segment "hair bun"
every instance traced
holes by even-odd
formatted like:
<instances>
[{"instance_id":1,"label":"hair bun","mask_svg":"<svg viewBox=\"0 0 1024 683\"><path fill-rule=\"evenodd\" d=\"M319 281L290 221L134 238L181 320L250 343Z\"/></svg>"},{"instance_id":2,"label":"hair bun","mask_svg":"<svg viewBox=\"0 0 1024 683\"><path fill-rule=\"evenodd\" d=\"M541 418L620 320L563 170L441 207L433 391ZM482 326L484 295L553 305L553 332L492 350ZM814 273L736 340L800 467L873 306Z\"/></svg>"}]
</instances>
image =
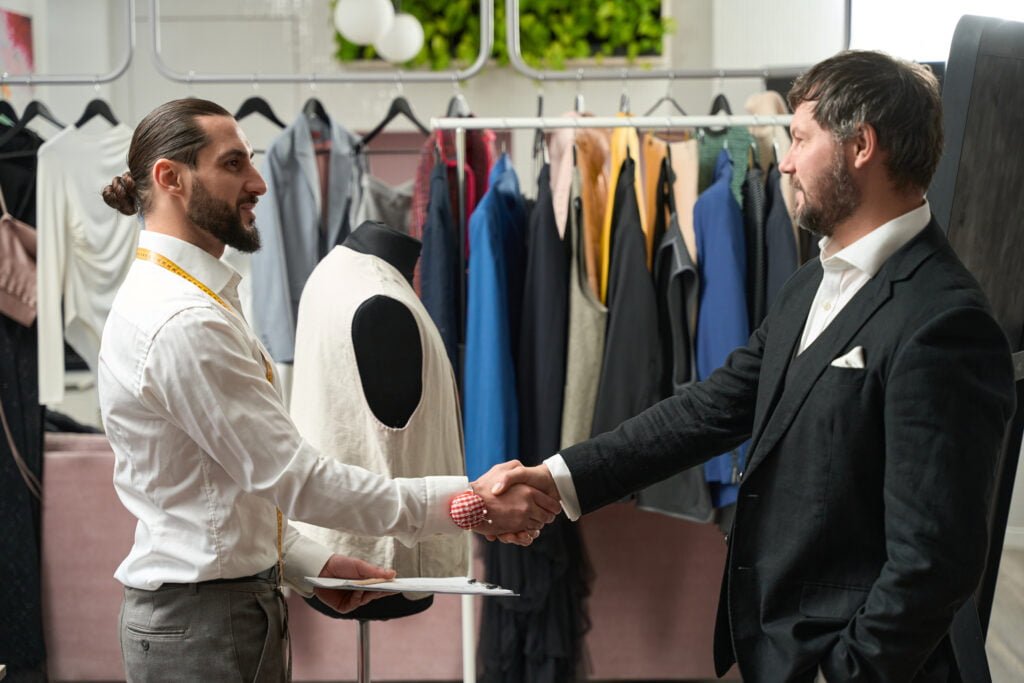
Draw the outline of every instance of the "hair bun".
<instances>
[{"instance_id":1,"label":"hair bun","mask_svg":"<svg viewBox=\"0 0 1024 683\"><path fill-rule=\"evenodd\" d=\"M102 197L107 204L121 213L129 216L134 215L138 212L138 204L135 183L130 173L126 172L120 176L115 176L109 185L102 190Z\"/></svg>"}]
</instances>

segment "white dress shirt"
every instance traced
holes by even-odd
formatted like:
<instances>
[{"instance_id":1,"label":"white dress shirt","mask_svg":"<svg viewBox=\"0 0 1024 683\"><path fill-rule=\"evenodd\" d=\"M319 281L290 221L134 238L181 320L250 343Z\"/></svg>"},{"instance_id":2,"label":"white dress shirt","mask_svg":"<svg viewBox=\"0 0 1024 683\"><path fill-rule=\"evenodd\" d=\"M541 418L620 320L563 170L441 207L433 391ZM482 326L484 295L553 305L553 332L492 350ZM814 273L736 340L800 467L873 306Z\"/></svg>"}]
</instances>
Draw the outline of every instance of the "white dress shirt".
<instances>
[{"instance_id":1,"label":"white dress shirt","mask_svg":"<svg viewBox=\"0 0 1024 683\"><path fill-rule=\"evenodd\" d=\"M235 308L229 312L194 284L152 262L135 260L115 299L105 326L99 355L98 388L105 429L115 454L114 486L124 506L138 518L133 548L114 574L124 585L151 590L166 582L183 583L253 575L277 563L277 507L289 518L367 535L393 535L408 545L435 533L461 533L448 516L449 498L468 487L465 476L389 479L321 455L300 436L281 400L279 381L267 382L265 368L266 351L239 313L237 290L240 277L231 267L195 246L163 234L143 231L139 245L167 257ZM284 537L285 580L308 595L312 587L301 577L318 574L331 552L289 527Z\"/></svg>"},{"instance_id":2,"label":"white dress shirt","mask_svg":"<svg viewBox=\"0 0 1024 683\"><path fill-rule=\"evenodd\" d=\"M880 269L886 260L923 230L929 222L931 214L928 202L924 201L922 205L878 227L845 248L836 251L832 239L826 236L819 243L823 277L809 310L798 352L802 353L828 326L853 297ZM562 506L568 518L575 521L581 514L576 491L568 468L560 454L555 454L544 461L551 473L562 501Z\"/></svg>"}]
</instances>

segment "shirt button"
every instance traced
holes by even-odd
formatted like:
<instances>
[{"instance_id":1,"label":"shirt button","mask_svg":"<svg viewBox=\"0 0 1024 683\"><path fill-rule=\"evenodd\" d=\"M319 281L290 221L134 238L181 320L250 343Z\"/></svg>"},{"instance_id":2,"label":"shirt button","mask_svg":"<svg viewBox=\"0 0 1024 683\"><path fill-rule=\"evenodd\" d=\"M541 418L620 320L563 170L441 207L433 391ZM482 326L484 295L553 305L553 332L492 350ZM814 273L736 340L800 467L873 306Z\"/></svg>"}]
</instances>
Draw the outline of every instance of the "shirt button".
<instances>
[{"instance_id":1,"label":"shirt button","mask_svg":"<svg viewBox=\"0 0 1024 683\"><path fill-rule=\"evenodd\" d=\"M825 311L830 311L832 308L832 302L828 301L822 304L822 306Z\"/></svg>"}]
</instances>

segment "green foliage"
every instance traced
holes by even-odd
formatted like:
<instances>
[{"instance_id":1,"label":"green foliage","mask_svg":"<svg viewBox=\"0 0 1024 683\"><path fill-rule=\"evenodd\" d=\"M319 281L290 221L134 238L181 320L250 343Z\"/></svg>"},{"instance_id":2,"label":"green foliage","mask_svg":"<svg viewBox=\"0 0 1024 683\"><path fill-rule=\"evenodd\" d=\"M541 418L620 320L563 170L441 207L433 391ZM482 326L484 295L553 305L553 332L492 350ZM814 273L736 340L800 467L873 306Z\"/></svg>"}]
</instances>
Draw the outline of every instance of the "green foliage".
<instances>
[{"instance_id":1,"label":"green foliage","mask_svg":"<svg viewBox=\"0 0 1024 683\"><path fill-rule=\"evenodd\" d=\"M566 61L593 57L624 56L631 62L640 56L661 55L662 38L675 30L674 21L661 17L661 0L520 0L520 41L525 62L536 68L563 69ZM417 16L424 28L424 47L406 66L445 70L469 65L478 55L480 29L479 0L401 0L401 10ZM495 4L495 45L491 56L503 65L508 63L505 20L505 2L497 0ZM373 47L353 45L335 31L336 58L341 62L375 58ZM331 15L336 0L331 0Z\"/></svg>"}]
</instances>

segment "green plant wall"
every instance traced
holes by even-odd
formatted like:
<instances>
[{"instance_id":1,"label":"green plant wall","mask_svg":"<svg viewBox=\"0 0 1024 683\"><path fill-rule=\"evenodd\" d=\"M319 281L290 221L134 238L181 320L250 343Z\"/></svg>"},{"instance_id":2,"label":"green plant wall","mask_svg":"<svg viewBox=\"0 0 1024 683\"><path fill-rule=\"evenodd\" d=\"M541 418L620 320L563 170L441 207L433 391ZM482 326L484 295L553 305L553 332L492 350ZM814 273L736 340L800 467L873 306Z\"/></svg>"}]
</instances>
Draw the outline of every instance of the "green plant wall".
<instances>
[{"instance_id":1,"label":"green plant wall","mask_svg":"<svg viewBox=\"0 0 1024 683\"><path fill-rule=\"evenodd\" d=\"M664 36L674 31L673 20L661 16L661 0L520 0L521 47L525 61L535 68L562 69L567 60L595 57L622 56L632 61L644 55L660 55ZM424 28L424 48L406 66L443 70L468 66L478 55L480 29L479 0L401 0L400 9L418 17ZM505 2L497 0L495 4L495 43L492 56L501 65L509 63L505 35ZM376 57L373 47L351 44L335 31L336 59L345 62Z\"/></svg>"}]
</instances>

